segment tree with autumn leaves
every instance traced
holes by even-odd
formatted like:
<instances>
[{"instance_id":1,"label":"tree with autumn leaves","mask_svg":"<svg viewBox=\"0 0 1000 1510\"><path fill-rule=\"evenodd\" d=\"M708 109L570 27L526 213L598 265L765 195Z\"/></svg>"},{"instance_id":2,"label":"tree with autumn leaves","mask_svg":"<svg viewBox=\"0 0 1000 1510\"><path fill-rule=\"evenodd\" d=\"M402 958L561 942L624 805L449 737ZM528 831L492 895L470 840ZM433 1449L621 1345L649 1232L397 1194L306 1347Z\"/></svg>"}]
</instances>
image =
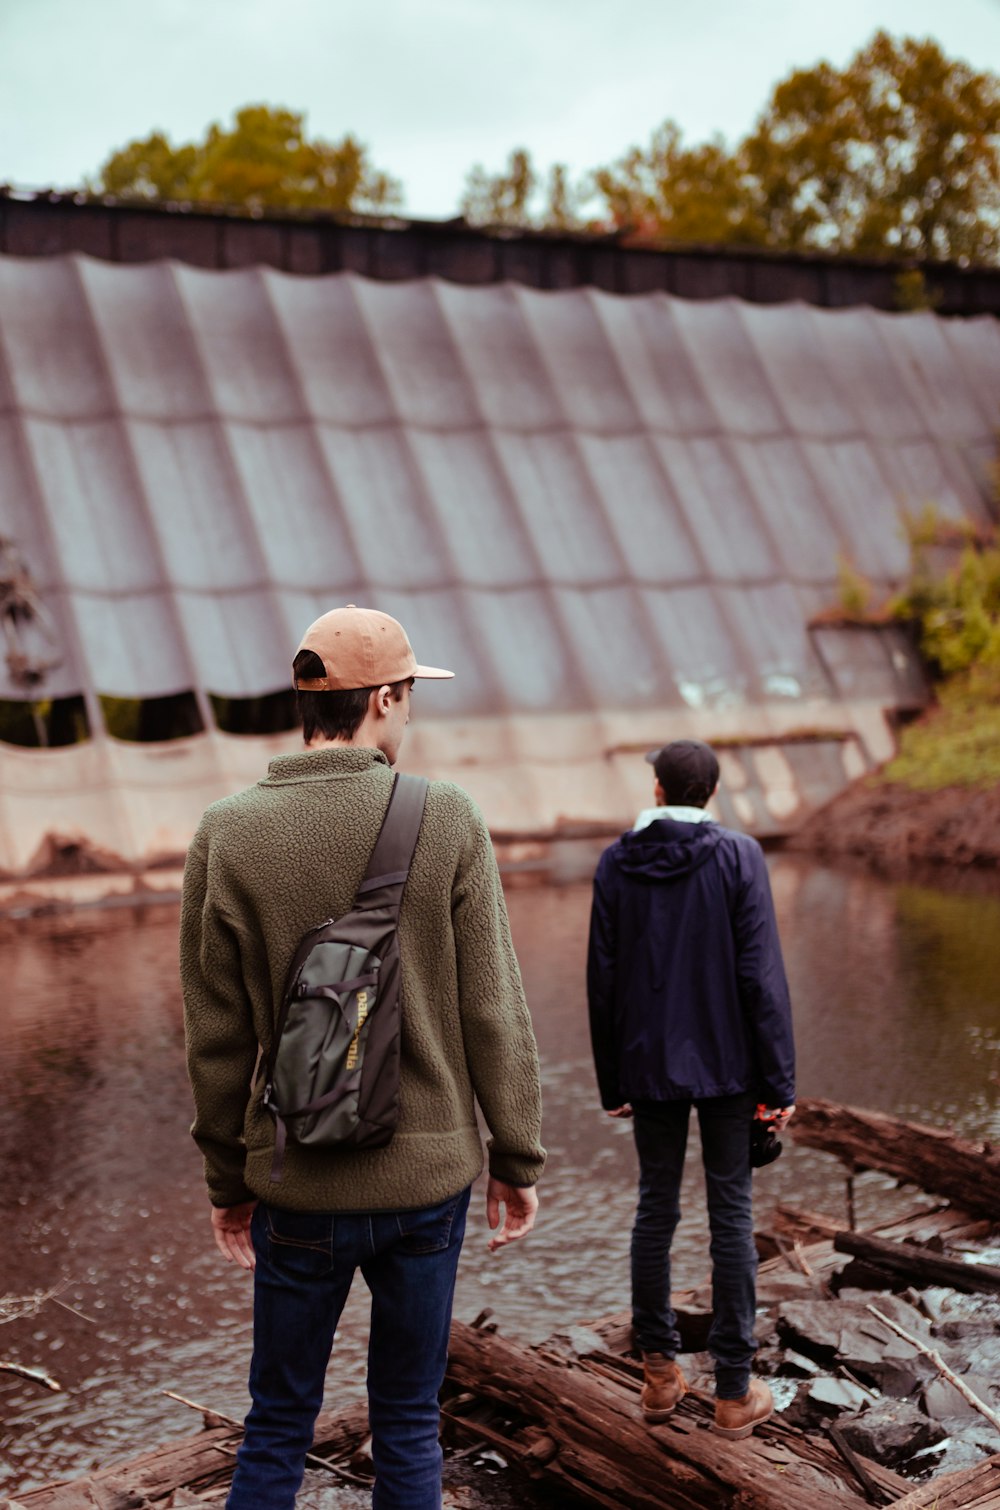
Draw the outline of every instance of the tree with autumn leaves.
<instances>
[{"instance_id":1,"label":"tree with autumn leaves","mask_svg":"<svg viewBox=\"0 0 1000 1510\"><path fill-rule=\"evenodd\" d=\"M635 146L570 187L562 175L563 206L558 218L544 201L530 218L539 226L565 225L567 201L580 227L627 229L643 237L681 242L724 243L922 259L994 262L1000 249L1000 77L948 58L933 40L895 39L880 32L840 70L825 62L794 72L778 84L752 131L732 149L721 138L688 147L676 123L665 121L645 147ZM468 183L463 209L471 219L486 222L507 204L502 191L511 171L490 177L478 169ZM540 181L524 149L516 155L519 183Z\"/></svg>"},{"instance_id":2,"label":"tree with autumn leaves","mask_svg":"<svg viewBox=\"0 0 1000 1510\"><path fill-rule=\"evenodd\" d=\"M366 148L349 134L334 143L307 138L303 114L256 104L237 111L232 126L211 125L202 141L173 147L160 131L114 152L102 166L94 189L130 202L171 201L237 206L257 213L269 208L294 208L331 211L367 210L377 213L390 211L402 201L402 188L396 180L372 165Z\"/></svg>"},{"instance_id":3,"label":"tree with autumn leaves","mask_svg":"<svg viewBox=\"0 0 1000 1510\"><path fill-rule=\"evenodd\" d=\"M674 121L663 122L646 146L636 146L573 182L563 163L540 173L524 146L513 150L505 168L492 174L478 164L468 175L460 209L470 224L625 231L640 239L754 246L921 259L995 262L1000 252L1000 77L947 57L934 40L895 39L881 31L840 70L825 62L792 73L778 84L753 129L732 148L720 138L688 146ZM231 127L211 126L203 141L174 147L158 132L109 156L93 188L129 200L178 200L239 206L256 212L274 207L386 213L402 205L401 185L371 163L367 149L349 134L333 143L307 137L303 115L259 105L239 110Z\"/></svg>"}]
</instances>

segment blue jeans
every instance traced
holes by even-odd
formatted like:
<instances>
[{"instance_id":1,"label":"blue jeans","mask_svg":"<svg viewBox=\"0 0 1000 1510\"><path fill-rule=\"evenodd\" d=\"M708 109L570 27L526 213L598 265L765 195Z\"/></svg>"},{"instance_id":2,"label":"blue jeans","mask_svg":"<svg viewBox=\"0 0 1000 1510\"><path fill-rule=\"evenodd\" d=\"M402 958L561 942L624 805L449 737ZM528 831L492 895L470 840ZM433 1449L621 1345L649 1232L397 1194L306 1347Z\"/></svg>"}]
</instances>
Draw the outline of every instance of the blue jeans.
<instances>
[{"instance_id":1,"label":"blue jeans","mask_svg":"<svg viewBox=\"0 0 1000 1510\"><path fill-rule=\"evenodd\" d=\"M252 1400L226 1510L292 1510L311 1443L336 1328L358 1267L372 1296L367 1380L375 1478L372 1510L438 1510L442 1501L438 1395L446 1367L453 1295L470 1194L469 1188L437 1206L400 1212L331 1214L294 1212L259 1204L250 1227L256 1256L254 1295L254 1344L249 1383Z\"/></svg>"},{"instance_id":2,"label":"blue jeans","mask_svg":"<svg viewBox=\"0 0 1000 1510\"><path fill-rule=\"evenodd\" d=\"M753 1239L751 1172L749 1146L755 1096L746 1094L695 1101L700 1124L711 1239L713 1314L708 1343L715 1365L717 1398L739 1399L748 1391L754 1348L757 1255ZM670 1246L680 1217L680 1190L686 1150L691 1101L635 1102L634 1133L640 1168L639 1198L631 1246L631 1264L634 1342L638 1350L676 1356L681 1342L671 1302Z\"/></svg>"}]
</instances>

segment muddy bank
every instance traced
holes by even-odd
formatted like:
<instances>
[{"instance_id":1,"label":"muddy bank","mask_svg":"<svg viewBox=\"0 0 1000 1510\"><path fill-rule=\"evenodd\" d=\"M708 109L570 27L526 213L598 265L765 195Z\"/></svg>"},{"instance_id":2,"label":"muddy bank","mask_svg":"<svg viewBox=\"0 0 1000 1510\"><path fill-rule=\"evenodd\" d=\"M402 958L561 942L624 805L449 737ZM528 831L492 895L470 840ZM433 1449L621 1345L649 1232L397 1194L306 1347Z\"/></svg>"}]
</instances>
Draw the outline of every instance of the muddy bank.
<instances>
[{"instance_id":1,"label":"muddy bank","mask_svg":"<svg viewBox=\"0 0 1000 1510\"><path fill-rule=\"evenodd\" d=\"M826 857L851 856L865 860L887 874L898 874L920 865L947 865L959 870L987 870L1000 867L1000 785L985 789L953 787L927 792L864 777L811 816L785 847Z\"/></svg>"}]
</instances>

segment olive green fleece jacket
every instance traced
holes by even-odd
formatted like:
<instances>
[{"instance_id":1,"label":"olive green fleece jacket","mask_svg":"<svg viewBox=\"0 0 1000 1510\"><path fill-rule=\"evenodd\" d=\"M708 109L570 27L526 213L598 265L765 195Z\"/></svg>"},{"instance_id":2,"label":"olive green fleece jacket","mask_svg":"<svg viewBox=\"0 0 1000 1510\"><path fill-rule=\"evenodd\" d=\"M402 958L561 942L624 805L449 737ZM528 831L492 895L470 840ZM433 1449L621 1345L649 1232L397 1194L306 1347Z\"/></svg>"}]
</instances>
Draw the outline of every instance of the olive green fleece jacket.
<instances>
[{"instance_id":1,"label":"olive green fleece jacket","mask_svg":"<svg viewBox=\"0 0 1000 1510\"><path fill-rule=\"evenodd\" d=\"M513 947L493 848L482 816L468 794L449 782L432 781L401 909L402 1015L399 1123L390 1144L370 1151L305 1148L289 1142L279 1183L269 1182L275 1127L261 1101L263 1085L250 1090L259 1051L267 1054L289 964L303 934L318 922L350 911L388 805L393 775L383 754L371 749L329 746L271 760L267 776L253 787L208 807L190 848L184 874L180 951L188 1062L196 1112L192 1133L204 1156L210 1199L220 1207L259 1198L290 1209L333 1211L400 1210L439 1203L464 1188L482 1171L483 1150L473 1105L477 1098L490 1132L489 1167L494 1177L520 1185L533 1185L543 1169L537 1051Z\"/></svg>"}]
</instances>

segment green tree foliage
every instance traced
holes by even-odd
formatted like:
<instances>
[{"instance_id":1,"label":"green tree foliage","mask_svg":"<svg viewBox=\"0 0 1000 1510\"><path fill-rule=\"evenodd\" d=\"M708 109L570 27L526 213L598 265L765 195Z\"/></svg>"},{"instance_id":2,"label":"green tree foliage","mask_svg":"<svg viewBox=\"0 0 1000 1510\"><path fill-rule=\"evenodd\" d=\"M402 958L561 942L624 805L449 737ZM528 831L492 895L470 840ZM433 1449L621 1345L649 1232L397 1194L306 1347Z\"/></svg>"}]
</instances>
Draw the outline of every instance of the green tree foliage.
<instances>
[{"instance_id":1,"label":"green tree foliage","mask_svg":"<svg viewBox=\"0 0 1000 1510\"><path fill-rule=\"evenodd\" d=\"M522 227L539 226L551 230L570 230L581 228L580 207L581 191L571 183L566 165L555 163L544 178L536 168L526 148L516 148L510 153L506 167L496 174L490 174L479 163L469 171L459 209L470 225Z\"/></svg>"},{"instance_id":2,"label":"green tree foliage","mask_svg":"<svg viewBox=\"0 0 1000 1510\"><path fill-rule=\"evenodd\" d=\"M948 58L933 40L895 39L880 31L841 71L826 62L795 72L778 85L753 131L730 152L720 140L687 148L672 121L658 129L647 148L633 147L617 161L596 171L592 180L613 222L683 241L737 242L782 248L922 258L994 261L1000 248L1000 77Z\"/></svg>"},{"instance_id":3,"label":"green tree foliage","mask_svg":"<svg viewBox=\"0 0 1000 1510\"><path fill-rule=\"evenodd\" d=\"M746 239L746 193L739 164L720 138L694 147L685 146L680 128L669 120L656 130L647 149L632 147L616 163L595 170L592 184L604 202L614 225L677 241L718 243Z\"/></svg>"},{"instance_id":4,"label":"green tree foliage","mask_svg":"<svg viewBox=\"0 0 1000 1510\"><path fill-rule=\"evenodd\" d=\"M886 769L884 777L922 790L952 785L990 785L1000 782L1000 529L985 538L959 528L959 559L948 571L934 570L934 549L956 549L956 529L942 524L932 509L909 523L913 566L910 582L892 607L895 614L915 624L924 658L937 680L937 703L922 719L902 732L899 755Z\"/></svg>"},{"instance_id":5,"label":"green tree foliage","mask_svg":"<svg viewBox=\"0 0 1000 1510\"><path fill-rule=\"evenodd\" d=\"M371 164L366 147L350 134L335 142L307 138L303 114L284 109L252 104L237 111L231 126L210 125L202 141L173 147L159 131L115 151L100 168L95 191L133 201L185 201L236 206L258 212L268 208L301 208L332 211L387 211L402 202L400 183Z\"/></svg>"}]
</instances>

